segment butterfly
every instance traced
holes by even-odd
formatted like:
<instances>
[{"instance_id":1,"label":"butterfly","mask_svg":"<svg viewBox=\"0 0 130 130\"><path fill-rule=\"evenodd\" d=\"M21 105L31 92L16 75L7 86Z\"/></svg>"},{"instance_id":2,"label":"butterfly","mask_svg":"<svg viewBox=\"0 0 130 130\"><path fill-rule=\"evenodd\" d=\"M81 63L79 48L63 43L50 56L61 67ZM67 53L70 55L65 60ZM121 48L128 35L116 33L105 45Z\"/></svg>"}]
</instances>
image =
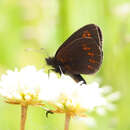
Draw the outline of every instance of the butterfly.
<instances>
[{"instance_id":1,"label":"butterfly","mask_svg":"<svg viewBox=\"0 0 130 130\"><path fill-rule=\"evenodd\" d=\"M93 74L98 71L102 63L103 58L102 43L102 34L101 30L97 25L93 24L89 24L84 26L72 34L59 48L56 53L54 57L50 57L46 58L46 63L54 68L52 70L60 74L62 73L66 74L70 76L77 82L83 81L84 84L86 84L86 82L82 76L80 75L83 74Z\"/></svg>"}]
</instances>

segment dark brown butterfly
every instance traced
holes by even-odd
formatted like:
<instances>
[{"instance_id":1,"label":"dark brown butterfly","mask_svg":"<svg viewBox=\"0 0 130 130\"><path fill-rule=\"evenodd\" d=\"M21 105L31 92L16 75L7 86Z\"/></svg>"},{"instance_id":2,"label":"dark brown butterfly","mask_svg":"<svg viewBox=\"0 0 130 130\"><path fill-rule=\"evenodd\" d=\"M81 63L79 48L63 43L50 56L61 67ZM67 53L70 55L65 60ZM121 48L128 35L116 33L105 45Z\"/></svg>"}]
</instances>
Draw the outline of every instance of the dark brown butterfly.
<instances>
[{"instance_id":1,"label":"dark brown butterfly","mask_svg":"<svg viewBox=\"0 0 130 130\"><path fill-rule=\"evenodd\" d=\"M83 83L87 83L85 81L80 74L92 74L98 71L101 65L103 57L102 44L102 34L100 29L97 25L93 24L89 24L81 28L70 36L59 48L56 53L54 57L45 58L48 65L52 66L54 71L61 74L62 72L72 77L76 82L83 81Z\"/></svg>"}]
</instances>

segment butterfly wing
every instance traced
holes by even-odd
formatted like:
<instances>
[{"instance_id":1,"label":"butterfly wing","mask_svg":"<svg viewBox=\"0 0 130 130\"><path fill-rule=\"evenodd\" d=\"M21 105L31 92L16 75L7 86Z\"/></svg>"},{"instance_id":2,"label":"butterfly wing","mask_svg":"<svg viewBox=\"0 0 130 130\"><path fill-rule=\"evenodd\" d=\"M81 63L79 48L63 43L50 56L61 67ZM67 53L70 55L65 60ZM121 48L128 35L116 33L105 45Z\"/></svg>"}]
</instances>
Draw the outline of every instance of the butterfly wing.
<instances>
[{"instance_id":1,"label":"butterfly wing","mask_svg":"<svg viewBox=\"0 0 130 130\"><path fill-rule=\"evenodd\" d=\"M90 37L91 38L80 38L72 42L68 45L63 48L60 49L55 57L55 58L59 64L60 63L62 69L65 73L72 74L91 74L97 72L102 62L102 56L103 58L101 47L99 46L98 45L96 40Z\"/></svg>"},{"instance_id":2,"label":"butterfly wing","mask_svg":"<svg viewBox=\"0 0 130 130\"><path fill-rule=\"evenodd\" d=\"M59 51L63 48L67 46L74 41L80 38L86 38L91 37L95 40L98 45L102 47L102 34L100 29L97 25L93 24L89 24L87 25L86 25L81 28L77 31L72 34L59 48L56 53L56 55L57 55Z\"/></svg>"}]
</instances>

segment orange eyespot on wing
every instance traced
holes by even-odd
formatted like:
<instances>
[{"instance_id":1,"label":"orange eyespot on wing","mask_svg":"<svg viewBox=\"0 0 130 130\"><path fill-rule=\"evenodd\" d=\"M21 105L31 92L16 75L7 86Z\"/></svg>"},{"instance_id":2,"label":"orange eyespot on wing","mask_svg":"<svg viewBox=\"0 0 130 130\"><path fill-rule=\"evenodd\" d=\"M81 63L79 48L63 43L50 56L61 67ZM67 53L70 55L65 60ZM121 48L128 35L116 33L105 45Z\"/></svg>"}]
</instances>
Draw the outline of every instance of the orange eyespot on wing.
<instances>
[{"instance_id":1,"label":"orange eyespot on wing","mask_svg":"<svg viewBox=\"0 0 130 130\"><path fill-rule=\"evenodd\" d=\"M98 62L92 59L89 59L89 62L94 64Z\"/></svg>"},{"instance_id":2,"label":"orange eyespot on wing","mask_svg":"<svg viewBox=\"0 0 130 130\"><path fill-rule=\"evenodd\" d=\"M94 68L90 65L86 66L89 68L87 69L93 70Z\"/></svg>"},{"instance_id":3,"label":"orange eyespot on wing","mask_svg":"<svg viewBox=\"0 0 130 130\"><path fill-rule=\"evenodd\" d=\"M88 56L92 56L93 58L94 54L95 53L90 52L87 53Z\"/></svg>"},{"instance_id":4,"label":"orange eyespot on wing","mask_svg":"<svg viewBox=\"0 0 130 130\"><path fill-rule=\"evenodd\" d=\"M92 36L90 32L89 33L87 29L86 31L83 32L82 37L82 38L91 37Z\"/></svg>"},{"instance_id":5,"label":"orange eyespot on wing","mask_svg":"<svg viewBox=\"0 0 130 130\"><path fill-rule=\"evenodd\" d=\"M86 43L83 43L82 45L82 49L85 51L92 49L89 47L87 47Z\"/></svg>"}]
</instances>

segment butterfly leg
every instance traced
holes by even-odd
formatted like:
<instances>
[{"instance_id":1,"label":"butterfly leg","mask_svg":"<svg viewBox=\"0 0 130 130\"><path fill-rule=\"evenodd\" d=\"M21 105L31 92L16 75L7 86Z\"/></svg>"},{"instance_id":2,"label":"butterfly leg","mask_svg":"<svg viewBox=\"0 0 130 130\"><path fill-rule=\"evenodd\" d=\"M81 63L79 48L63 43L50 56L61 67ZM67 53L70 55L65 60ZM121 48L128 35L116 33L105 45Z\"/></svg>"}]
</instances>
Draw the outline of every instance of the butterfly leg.
<instances>
[{"instance_id":1,"label":"butterfly leg","mask_svg":"<svg viewBox=\"0 0 130 130\"><path fill-rule=\"evenodd\" d=\"M83 84L86 84L86 82L81 75L75 74L71 74L70 76L77 82L83 81Z\"/></svg>"},{"instance_id":2,"label":"butterfly leg","mask_svg":"<svg viewBox=\"0 0 130 130\"><path fill-rule=\"evenodd\" d=\"M50 77L50 73L51 71L55 71L55 69L49 69L48 72L48 79Z\"/></svg>"}]
</instances>

